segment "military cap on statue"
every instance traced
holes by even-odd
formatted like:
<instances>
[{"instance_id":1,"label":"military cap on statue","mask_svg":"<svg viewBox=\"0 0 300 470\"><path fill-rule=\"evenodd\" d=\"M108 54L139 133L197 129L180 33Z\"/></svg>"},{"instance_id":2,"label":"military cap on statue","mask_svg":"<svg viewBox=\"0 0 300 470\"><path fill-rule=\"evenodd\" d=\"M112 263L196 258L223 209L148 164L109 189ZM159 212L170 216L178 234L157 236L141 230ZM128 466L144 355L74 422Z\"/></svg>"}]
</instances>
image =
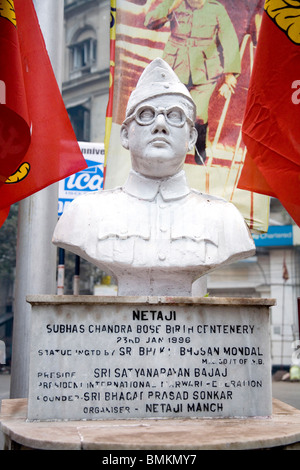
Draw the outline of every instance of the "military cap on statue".
<instances>
[{"instance_id":1,"label":"military cap on statue","mask_svg":"<svg viewBox=\"0 0 300 470\"><path fill-rule=\"evenodd\" d=\"M156 58L145 68L137 83L136 87L129 98L126 111L126 117L130 115L138 104L147 99L166 94L177 94L182 96L187 99L188 99L194 110L194 116L196 112L196 106L188 90L184 84L180 82L180 80L170 66L161 58Z\"/></svg>"}]
</instances>

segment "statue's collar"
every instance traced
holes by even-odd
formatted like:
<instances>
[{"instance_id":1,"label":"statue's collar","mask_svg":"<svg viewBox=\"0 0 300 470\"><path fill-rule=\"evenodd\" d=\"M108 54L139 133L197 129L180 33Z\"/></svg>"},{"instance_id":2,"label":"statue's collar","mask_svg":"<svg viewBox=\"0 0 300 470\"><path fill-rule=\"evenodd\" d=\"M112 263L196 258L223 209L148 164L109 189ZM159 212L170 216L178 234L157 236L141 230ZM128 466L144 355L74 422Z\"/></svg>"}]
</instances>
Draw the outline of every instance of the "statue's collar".
<instances>
[{"instance_id":1,"label":"statue's collar","mask_svg":"<svg viewBox=\"0 0 300 470\"><path fill-rule=\"evenodd\" d=\"M169 201L179 199L185 197L190 193L190 189L187 183L185 172L183 170L171 177L164 179L155 179L147 178L131 169L127 180L123 187L124 191L132 196L145 200L151 201L155 199L156 196L159 192L164 201Z\"/></svg>"}]
</instances>

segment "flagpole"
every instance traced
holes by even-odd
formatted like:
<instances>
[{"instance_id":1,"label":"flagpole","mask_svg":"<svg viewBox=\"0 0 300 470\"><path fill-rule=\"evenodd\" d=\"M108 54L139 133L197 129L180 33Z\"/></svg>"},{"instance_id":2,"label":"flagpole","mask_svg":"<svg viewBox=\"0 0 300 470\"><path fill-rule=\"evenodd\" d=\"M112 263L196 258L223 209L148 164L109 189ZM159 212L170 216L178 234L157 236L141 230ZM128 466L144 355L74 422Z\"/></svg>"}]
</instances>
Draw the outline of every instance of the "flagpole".
<instances>
[{"instance_id":1,"label":"flagpole","mask_svg":"<svg viewBox=\"0 0 300 470\"><path fill-rule=\"evenodd\" d=\"M19 205L16 274L13 333L12 358L10 398L26 398L28 394L30 337L30 321L31 307L26 302L26 295L31 294L56 294L56 248L50 243L57 219L58 184L56 183L21 201ZM63 0L33 0L34 4L54 72L59 86L61 87L62 77L63 49L63 28L64 6Z\"/></svg>"}]
</instances>

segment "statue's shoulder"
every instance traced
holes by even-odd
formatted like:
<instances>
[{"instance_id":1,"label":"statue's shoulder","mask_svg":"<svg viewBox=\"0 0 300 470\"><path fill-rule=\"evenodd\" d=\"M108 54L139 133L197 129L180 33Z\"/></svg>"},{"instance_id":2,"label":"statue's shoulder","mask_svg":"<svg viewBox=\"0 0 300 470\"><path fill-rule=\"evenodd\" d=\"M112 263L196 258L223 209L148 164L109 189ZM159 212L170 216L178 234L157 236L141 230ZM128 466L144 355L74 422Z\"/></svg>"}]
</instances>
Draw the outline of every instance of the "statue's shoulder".
<instances>
[{"instance_id":1,"label":"statue's shoulder","mask_svg":"<svg viewBox=\"0 0 300 470\"><path fill-rule=\"evenodd\" d=\"M195 189L191 189L191 193L198 202L205 203L209 203L213 202L221 204L231 204L223 198L218 196L207 194Z\"/></svg>"},{"instance_id":2,"label":"statue's shoulder","mask_svg":"<svg viewBox=\"0 0 300 470\"><path fill-rule=\"evenodd\" d=\"M60 220L60 225L67 225L72 224L73 227L77 224L82 226L87 224L91 225L95 219L102 213L106 213L109 208L117 204L113 202L118 200L118 194L122 194L121 188L117 188L110 190L101 190L83 194L77 197L65 208Z\"/></svg>"},{"instance_id":3,"label":"statue's shoulder","mask_svg":"<svg viewBox=\"0 0 300 470\"><path fill-rule=\"evenodd\" d=\"M232 203L221 197L201 193L195 190L191 193L197 202L197 207L194 207L193 214L195 214L193 219L196 225L204 225L205 229L209 236L208 240L217 240L216 244L223 247L226 253L230 251L232 257L237 250L247 253L247 256L252 256L255 252L255 246L247 224L243 216L237 207Z\"/></svg>"},{"instance_id":4,"label":"statue's shoulder","mask_svg":"<svg viewBox=\"0 0 300 470\"><path fill-rule=\"evenodd\" d=\"M105 206L107 203L111 203L117 197L122 196L123 192L121 187L119 187L112 189L95 191L81 195L75 198L72 202L68 207L68 211L70 210L83 212L96 209L94 207Z\"/></svg>"},{"instance_id":5,"label":"statue's shoulder","mask_svg":"<svg viewBox=\"0 0 300 470\"><path fill-rule=\"evenodd\" d=\"M88 201L90 200L105 199L107 199L113 197L118 194L120 194L124 191L122 191L122 187L114 187L116 188L103 190L94 191L85 194L79 197ZM77 201L80 198L76 198Z\"/></svg>"},{"instance_id":6,"label":"statue's shoulder","mask_svg":"<svg viewBox=\"0 0 300 470\"><path fill-rule=\"evenodd\" d=\"M102 221L110 215L114 216L116 212L120 195L122 196L122 192L121 188L117 188L110 190L103 190L86 193L77 197L66 207L55 228L53 239L53 243L64 247L81 245L84 238L91 234L97 234L98 226Z\"/></svg>"},{"instance_id":7,"label":"statue's shoulder","mask_svg":"<svg viewBox=\"0 0 300 470\"><path fill-rule=\"evenodd\" d=\"M194 189L192 189L191 192L196 204L200 206L201 205L206 214L210 217L216 219L216 218L220 221L229 221L227 220L235 221L239 223L244 220L243 216L238 209L234 204L219 196L212 195L204 193Z\"/></svg>"}]
</instances>

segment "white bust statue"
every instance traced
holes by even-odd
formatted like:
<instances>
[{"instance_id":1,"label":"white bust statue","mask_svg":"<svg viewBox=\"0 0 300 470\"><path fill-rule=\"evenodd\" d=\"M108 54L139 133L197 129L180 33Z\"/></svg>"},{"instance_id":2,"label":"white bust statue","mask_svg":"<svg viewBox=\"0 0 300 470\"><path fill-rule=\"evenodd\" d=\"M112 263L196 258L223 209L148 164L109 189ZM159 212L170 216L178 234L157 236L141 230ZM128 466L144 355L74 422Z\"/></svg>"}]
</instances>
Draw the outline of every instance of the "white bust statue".
<instances>
[{"instance_id":1,"label":"white bust statue","mask_svg":"<svg viewBox=\"0 0 300 470\"><path fill-rule=\"evenodd\" d=\"M255 246L245 221L235 206L220 198L214 197L189 188L183 168L186 155L194 146L198 134L194 126L195 105L187 89L179 80L171 68L161 59L156 59L146 67L128 101L125 119L121 128L121 144L130 151L132 167L124 186L97 192L77 197L67 208L58 222L53 237L53 243L79 255L115 277L118 283L118 295L192 296L192 283L213 269L225 264L251 256L255 253Z\"/></svg>"}]
</instances>

